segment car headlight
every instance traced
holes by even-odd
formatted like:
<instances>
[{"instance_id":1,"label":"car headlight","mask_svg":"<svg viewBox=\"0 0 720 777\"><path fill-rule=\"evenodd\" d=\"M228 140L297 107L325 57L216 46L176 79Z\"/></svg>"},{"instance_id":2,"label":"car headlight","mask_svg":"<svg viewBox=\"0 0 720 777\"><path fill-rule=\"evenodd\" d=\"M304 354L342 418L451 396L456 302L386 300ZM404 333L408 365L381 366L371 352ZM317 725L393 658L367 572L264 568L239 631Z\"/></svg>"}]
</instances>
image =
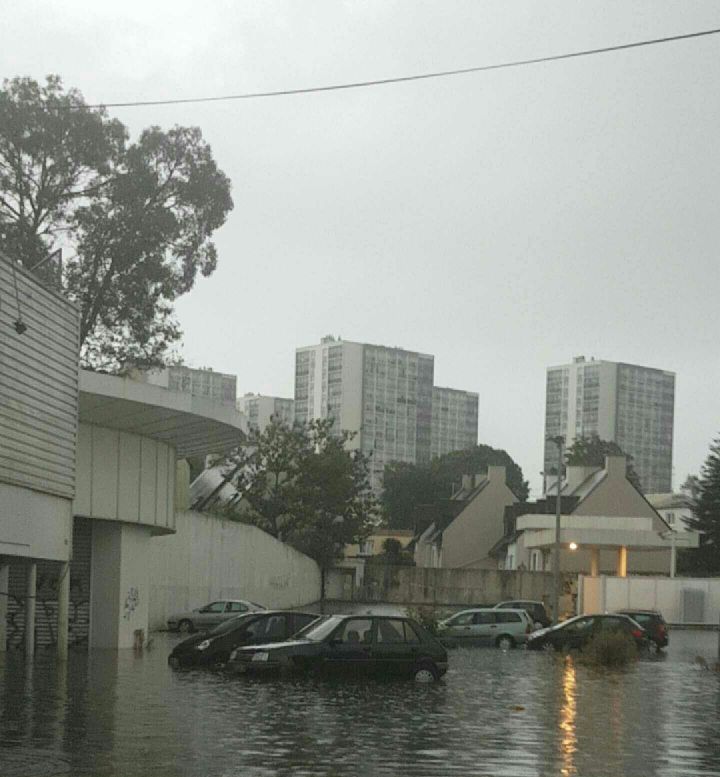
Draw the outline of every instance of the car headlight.
<instances>
[{"instance_id":1,"label":"car headlight","mask_svg":"<svg viewBox=\"0 0 720 777\"><path fill-rule=\"evenodd\" d=\"M258 652L253 655L252 660L254 662L259 662L268 661L269 656L268 652Z\"/></svg>"},{"instance_id":2,"label":"car headlight","mask_svg":"<svg viewBox=\"0 0 720 777\"><path fill-rule=\"evenodd\" d=\"M196 644L196 649L201 651L205 650L209 648L211 644L211 640L207 639L198 644L197 646Z\"/></svg>"}]
</instances>

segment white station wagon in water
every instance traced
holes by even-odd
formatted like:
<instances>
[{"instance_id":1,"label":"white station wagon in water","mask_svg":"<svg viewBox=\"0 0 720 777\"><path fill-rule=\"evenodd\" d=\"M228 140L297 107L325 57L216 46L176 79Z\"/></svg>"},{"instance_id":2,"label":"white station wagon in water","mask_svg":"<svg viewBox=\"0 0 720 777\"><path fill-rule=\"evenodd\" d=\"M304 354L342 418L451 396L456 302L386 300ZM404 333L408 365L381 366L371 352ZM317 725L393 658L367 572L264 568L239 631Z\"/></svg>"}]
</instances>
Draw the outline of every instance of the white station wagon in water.
<instances>
[{"instance_id":1,"label":"white station wagon in water","mask_svg":"<svg viewBox=\"0 0 720 777\"><path fill-rule=\"evenodd\" d=\"M179 631L187 633L208 630L227 620L252 611L265 610L264 606L245 600L216 600L200 608L171 615L167 621L168 630Z\"/></svg>"}]
</instances>

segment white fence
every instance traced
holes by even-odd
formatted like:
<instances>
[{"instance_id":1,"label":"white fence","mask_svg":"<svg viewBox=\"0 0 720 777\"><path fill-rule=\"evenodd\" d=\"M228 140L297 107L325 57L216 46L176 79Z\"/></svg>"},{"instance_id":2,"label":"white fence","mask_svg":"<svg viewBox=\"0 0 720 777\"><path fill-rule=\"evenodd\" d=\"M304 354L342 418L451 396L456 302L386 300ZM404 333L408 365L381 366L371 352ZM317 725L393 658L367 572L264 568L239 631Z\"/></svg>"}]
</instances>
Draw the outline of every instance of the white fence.
<instances>
[{"instance_id":1,"label":"white fence","mask_svg":"<svg viewBox=\"0 0 720 777\"><path fill-rule=\"evenodd\" d=\"M659 610L670 624L707 625L717 626L720 620L720 578L681 578L630 576L624 578L606 576L592 577L580 575L578 581L577 609L579 614L609 611L626 608Z\"/></svg>"}]
</instances>

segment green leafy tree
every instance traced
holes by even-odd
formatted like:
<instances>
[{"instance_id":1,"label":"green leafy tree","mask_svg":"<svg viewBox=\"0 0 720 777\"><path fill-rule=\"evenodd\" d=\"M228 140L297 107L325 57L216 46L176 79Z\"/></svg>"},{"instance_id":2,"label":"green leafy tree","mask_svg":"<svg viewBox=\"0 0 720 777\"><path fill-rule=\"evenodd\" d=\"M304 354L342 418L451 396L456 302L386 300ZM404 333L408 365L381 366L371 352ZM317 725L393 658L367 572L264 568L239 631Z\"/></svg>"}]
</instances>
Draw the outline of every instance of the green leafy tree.
<instances>
[{"instance_id":1,"label":"green leafy tree","mask_svg":"<svg viewBox=\"0 0 720 777\"><path fill-rule=\"evenodd\" d=\"M66 253L63 282L67 293L80 307L81 355L84 365L116 371L128 364L143 367L166 364L181 334L172 309L176 299L191 289L199 273L208 276L216 267L217 253L211 238L232 208L229 179L217 166L199 128L177 126L167 131L151 126L131 142L127 128L102 109L89 109L77 89L64 90L59 76L49 76L44 86L29 78L5 80L0 95L0 248L31 269L60 246Z\"/></svg>"},{"instance_id":2,"label":"green leafy tree","mask_svg":"<svg viewBox=\"0 0 720 777\"><path fill-rule=\"evenodd\" d=\"M720 573L720 435L712 443L707 457L703 465L699 479L699 492L695 510L695 517L689 522L691 528L701 533L699 548L687 551L683 555L683 565L694 574L716 575Z\"/></svg>"},{"instance_id":3,"label":"green leafy tree","mask_svg":"<svg viewBox=\"0 0 720 777\"><path fill-rule=\"evenodd\" d=\"M382 500L384 514L389 527L415 529L420 506L437 506L449 499L453 486L460 482L463 474L474 474L486 471L489 465L506 466L508 485L520 501L527 499L529 492L528 484L518 464L503 450L498 450L486 445L479 445L467 450L453 452L437 458L427 465L417 465L399 462L391 463L385 467Z\"/></svg>"},{"instance_id":4,"label":"green leafy tree","mask_svg":"<svg viewBox=\"0 0 720 777\"><path fill-rule=\"evenodd\" d=\"M626 456L627 462L627 478L638 490L643 491L639 476L634 468L632 456L625 454L617 443L601 439L598 435L578 437L567 450L565 457L566 466L586 466L605 467L605 456Z\"/></svg>"},{"instance_id":5,"label":"green leafy tree","mask_svg":"<svg viewBox=\"0 0 720 777\"><path fill-rule=\"evenodd\" d=\"M247 446L228 460L224 465L235 472L234 485L243 498L225 514L256 526L288 543L317 561L323 572L332 567L342 554L345 545L357 542L367 534L376 518L377 505L369 484L368 459L358 450L349 450L348 445L354 435L347 432L335 433L332 428L332 420L314 420L305 425L287 426L275 420L263 431L251 434Z\"/></svg>"}]
</instances>

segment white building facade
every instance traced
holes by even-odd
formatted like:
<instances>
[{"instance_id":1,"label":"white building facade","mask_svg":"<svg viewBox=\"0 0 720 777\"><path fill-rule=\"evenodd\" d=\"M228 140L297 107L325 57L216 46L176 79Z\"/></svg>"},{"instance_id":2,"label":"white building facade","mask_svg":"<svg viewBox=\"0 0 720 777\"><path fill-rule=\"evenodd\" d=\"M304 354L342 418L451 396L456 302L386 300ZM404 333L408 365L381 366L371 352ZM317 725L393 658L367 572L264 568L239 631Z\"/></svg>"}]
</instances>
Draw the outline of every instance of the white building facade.
<instances>
[{"instance_id":1,"label":"white building facade","mask_svg":"<svg viewBox=\"0 0 720 777\"><path fill-rule=\"evenodd\" d=\"M478 415L479 397L477 393L437 386L433 388L432 401L431 440L431 457L435 458L454 451L470 449L478 444Z\"/></svg>"},{"instance_id":2,"label":"white building facade","mask_svg":"<svg viewBox=\"0 0 720 777\"><path fill-rule=\"evenodd\" d=\"M572 363L548 368L546 383L545 446L544 462L546 473L556 468L557 452L554 443L548 441L549 437L563 436L568 447L578 438L596 435L604 440L616 442L625 454L631 456L644 493L666 493L671 491L675 381L675 373L634 365L576 357Z\"/></svg>"},{"instance_id":3,"label":"white building facade","mask_svg":"<svg viewBox=\"0 0 720 777\"><path fill-rule=\"evenodd\" d=\"M288 426L292 426L295 418L294 409L294 400L285 398L248 393L237 399L237 409L244 414L249 429L254 429L261 432L270 424L271 420L275 419Z\"/></svg>"},{"instance_id":4,"label":"white building facade","mask_svg":"<svg viewBox=\"0 0 720 777\"><path fill-rule=\"evenodd\" d=\"M392 462L428 463L431 456L431 433L434 356L397 348L364 344L326 337L317 345L299 348L296 352L295 395L295 419L302 423L313 419L330 418L335 419L335 429L357 433L351 445L369 455L373 490L380 491L385 464Z\"/></svg>"},{"instance_id":5,"label":"white building facade","mask_svg":"<svg viewBox=\"0 0 720 777\"><path fill-rule=\"evenodd\" d=\"M165 388L171 391L209 399L222 404L236 405L236 376L222 373L206 368L199 369L180 365L160 369L137 374L132 377Z\"/></svg>"}]
</instances>

